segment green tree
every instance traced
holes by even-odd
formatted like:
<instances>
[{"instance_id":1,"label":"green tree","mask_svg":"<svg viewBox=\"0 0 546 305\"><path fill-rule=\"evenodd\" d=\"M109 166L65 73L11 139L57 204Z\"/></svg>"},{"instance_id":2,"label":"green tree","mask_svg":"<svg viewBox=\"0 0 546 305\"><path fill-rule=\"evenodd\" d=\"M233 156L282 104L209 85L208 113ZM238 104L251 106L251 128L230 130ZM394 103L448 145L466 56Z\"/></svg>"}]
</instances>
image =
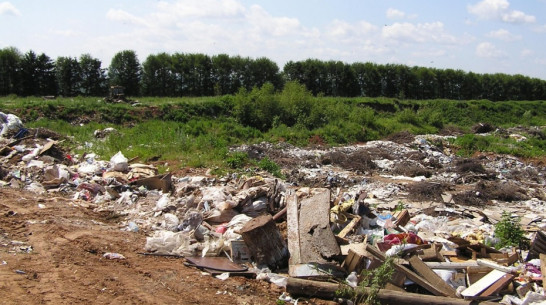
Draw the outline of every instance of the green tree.
<instances>
[{"instance_id":1,"label":"green tree","mask_svg":"<svg viewBox=\"0 0 546 305\"><path fill-rule=\"evenodd\" d=\"M212 80L214 84L214 94L217 95L233 94L232 88L233 66L232 59L226 54L221 54L211 57L213 73Z\"/></svg>"},{"instance_id":2,"label":"green tree","mask_svg":"<svg viewBox=\"0 0 546 305\"><path fill-rule=\"evenodd\" d=\"M110 85L119 85L125 87L125 94L128 95L136 96L140 95L140 90L141 68L139 61L135 52L131 50L124 50L116 53L111 62L108 73L110 81Z\"/></svg>"},{"instance_id":3,"label":"green tree","mask_svg":"<svg viewBox=\"0 0 546 305\"><path fill-rule=\"evenodd\" d=\"M377 97L381 95L381 86L380 75L378 69L378 65L368 62L366 63L355 63L351 66L355 74L355 78L357 85L359 88L359 95L369 97Z\"/></svg>"},{"instance_id":4,"label":"green tree","mask_svg":"<svg viewBox=\"0 0 546 305\"><path fill-rule=\"evenodd\" d=\"M77 59L69 57L58 57L55 63L55 68L57 84L59 90L59 94L63 96L75 96L81 93L81 69Z\"/></svg>"},{"instance_id":5,"label":"green tree","mask_svg":"<svg viewBox=\"0 0 546 305\"><path fill-rule=\"evenodd\" d=\"M279 69L276 63L265 57L261 57L251 62L251 65L249 66L251 78L252 87L256 86L259 87L263 86L266 83L271 83L276 89L280 89L282 84L282 80L279 73Z\"/></svg>"},{"instance_id":6,"label":"green tree","mask_svg":"<svg viewBox=\"0 0 546 305\"><path fill-rule=\"evenodd\" d=\"M101 67L102 64L100 60L92 57L89 53L81 55L79 60L81 76L81 86L80 90L83 95L88 96L101 96L105 95L107 90L106 85L107 81L105 69Z\"/></svg>"},{"instance_id":7,"label":"green tree","mask_svg":"<svg viewBox=\"0 0 546 305\"><path fill-rule=\"evenodd\" d=\"M21 95L26 96L35 95L33 96L42 95L54 95L57 93L55 73L55 66L52 60L48 56L43 53L38 55L31 50L23 56L21 63Z\"/></svg>"},{"instance_id":8,"label":"green tree","mask_svg":"<svg viewBox=\"0 0 546 305\"><path fill-rule=\"evenodd\" d=\"M12 47L7 47L0 50L0 95L16 94L19 90L19 84L20 80L19 73L19 67L22 55L20 53L16 48Z\"/></svg>"},{"instance_id":9,"label":"green tree","mask_svg":"<svg viewBox=\"0 0 546 305\"><path fill-rule=\"evenodd\" d=\"M142 84L143 94L149 96L175 96L173 70L172 65L171 56L166 53L161 53L156 55L149 55L142 65Z\"/></svg>"}]
</instances>

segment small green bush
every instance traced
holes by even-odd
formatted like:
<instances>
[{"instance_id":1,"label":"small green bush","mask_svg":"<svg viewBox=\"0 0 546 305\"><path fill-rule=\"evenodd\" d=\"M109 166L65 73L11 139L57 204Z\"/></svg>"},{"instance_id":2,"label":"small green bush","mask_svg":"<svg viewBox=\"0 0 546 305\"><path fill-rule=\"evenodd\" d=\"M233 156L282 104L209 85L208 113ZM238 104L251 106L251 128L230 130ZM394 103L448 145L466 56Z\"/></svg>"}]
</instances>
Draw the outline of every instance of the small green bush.
<instances>
[{"instance_id":1,"label":"small green bush","mask_svg":"<svg viewBox=\"0 0 546 305\"><path fill-rule=\"evenodd\" d=\"M502 248L508 246L519 246L523 242L524 236L524 231L520 224L520 217L512 218L508 212L504 211L502 214L501 220L496 224L494 232L496 237L501 241L495 246L497 249Z\"/></svg>"},{"instance_id":2,"label":"small green bush","mask_svg":"<svg viewBox=\"0 0 546 305\"><path fill-rule=\"evenodd\" d=\"M235 152L233 153L232 153L227 157L226 162L229 167L233 169L241 169L247 164L248 160L248 154L243 152Z\"/></svg>"},{"instance_id":3,"label":"small green bush","mask_svg":"<svg viewBox=\"0 0 546 305\"><path fill-rule=\"evenodd\" d=\"M282 178L282 175L280 166L272 160L271 160L267 157L263 157L258 163L259 168L268 172L275 176L275 177Z\"/></svg>"}]
</instances>

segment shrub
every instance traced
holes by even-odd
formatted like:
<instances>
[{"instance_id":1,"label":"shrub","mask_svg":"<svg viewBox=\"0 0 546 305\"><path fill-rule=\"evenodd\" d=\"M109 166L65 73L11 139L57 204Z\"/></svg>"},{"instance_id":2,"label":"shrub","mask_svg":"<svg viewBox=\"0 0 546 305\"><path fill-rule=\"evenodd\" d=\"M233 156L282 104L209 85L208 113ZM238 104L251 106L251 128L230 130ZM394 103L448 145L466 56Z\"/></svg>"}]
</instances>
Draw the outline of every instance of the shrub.
<instances>
[{"instance_id":1,"label":"shrub","mask_svg":"<svg viewBox=\"0 0 546 305\"><path fill-rule=\"evenodd\" d=\"M501 241L496 245L496 248L502 248L508 246L519 246L524 240L524 231L521 227L519 217L512 218L509 212L503 211L501 219L495 226L494 232L496 237Z\"/></svg>"},{"instance_id":2,"label":"shrub","mask_svg":"<svg viewBox=\"0 0 546 305\"><path fill-rule=\"evenodd\" d=\"M226 162L229 167L233 169L240 169L244 167L247 164L248 160L248 154L243 152L234 152L227 157Z\"/></svg>"},{"instance_id":3,"label":"shrub","mask_svg":"<svg viewBox=\"0 0 546 305\"><path fill-rule=\"evenodd\" d=\"M260 160L258 164L259 168L268 172L275 176L275 177L282 178L281 169L279 165L272 160L271 160L267 157L265 157Z\"/></svg>"}]
</instances>

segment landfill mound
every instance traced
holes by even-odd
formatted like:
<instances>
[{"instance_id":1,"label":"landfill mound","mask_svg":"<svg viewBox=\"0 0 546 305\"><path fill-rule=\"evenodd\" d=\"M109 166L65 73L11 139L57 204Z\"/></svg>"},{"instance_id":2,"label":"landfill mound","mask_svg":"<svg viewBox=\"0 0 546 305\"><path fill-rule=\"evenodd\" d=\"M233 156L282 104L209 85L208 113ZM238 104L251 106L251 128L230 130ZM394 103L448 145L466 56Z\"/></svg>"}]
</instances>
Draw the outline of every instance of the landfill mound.
<instances>
[{"instance_id":1,"label":"landfill mound","mask_svg":"<svg viewBox=\"0 0 546 305\"><path fill-rule=\"evenodd\" d=\"M546 238L546 200L544 159L524 160L508 155L478 154L470 158L457 157L449 139L455 136L398 134L387 141L372 141L363 144L332 148L317 146L310 148L293 147L287 143L248 145L231 148L258 160L267 157L282 166L283 180L259 171L217 177L205 174L177 173L159 173L156 167L126 159L122 151L104 161L93 153L77 156L61 147L62 136L43 129L27 129L13 117L2 128L6 131L0 139L0 190L1 194L0 217L1 290L8 303L86 303L93 302L210 304L265 304L311 300L312 304L329 304L342 296L354 300L361 290L350 296L340 295L341 283L353 286L367 282L366 274L372 274L382 266L391 264L395 270L381 286L376 298L385 303L425 299L432 304L457 304L474 300L507 304L544 300L541 268L545 268ZM507 245L503 232L518 235L518 240ZM116 131L96 131L96 136L107 137ZM510 136L522 130L508 130Z\"/></svg>"}]
</instances>

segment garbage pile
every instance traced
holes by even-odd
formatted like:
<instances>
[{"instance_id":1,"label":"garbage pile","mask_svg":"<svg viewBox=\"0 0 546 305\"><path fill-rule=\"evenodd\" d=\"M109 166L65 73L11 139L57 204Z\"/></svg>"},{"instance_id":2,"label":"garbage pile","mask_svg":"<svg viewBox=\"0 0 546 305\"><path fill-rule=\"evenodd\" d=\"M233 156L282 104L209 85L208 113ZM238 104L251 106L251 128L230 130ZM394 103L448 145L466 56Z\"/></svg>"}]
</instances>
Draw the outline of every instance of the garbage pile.
<instances>
[{"instance_id":1,"label":"garbage pile","mask_svg":"<svg viewBox=\"0 0 546 305\"><path fill-rule=\"evenodd\" d=\"M112 211L123 217L120 229L146 235L145 254L184 257L187 265L197 267L222 279L232 276L244 276L267 280L285 288L292 298L283 293L283 301L295 301L296 295L334 299L342 286L357 287L368 280L366 276L387 265L394 270L378 295L379 300L389 303L426 302L430 304L455 304L459 301L471 300L517 304L546 302L544 274L546 270L546 209L543 168L532 167L510 156L493 157L484 165L474 160L460 160L447 147L440 149L434 143L445 141L444 137L422 136L403 144L386 141L374 141L362 145L329 149L304 150L286 145L275 151L288 165L302 164L285 171L288 177L287 182L260 172L246 177L235 174L220 178L203 175L177 177L169 173L159 174L157 167L128 160L121 151L106 161L91 153L82 156L72 155L60 146L62 138L49 131L25 129L18 117L0 113L2 121L0 183L2 187L22 188L41 194L60 194L71 197L76 202L86 202L97 211ZM254 150L258 156L273 148L268 143L266 147L242 147L242 151ZM517 243L504 245L505 233L519 236ZM114 131L96 131L97 137L106 137ZM333 279L341 284L329 284Z\"/></svg>"}]
</instances>

